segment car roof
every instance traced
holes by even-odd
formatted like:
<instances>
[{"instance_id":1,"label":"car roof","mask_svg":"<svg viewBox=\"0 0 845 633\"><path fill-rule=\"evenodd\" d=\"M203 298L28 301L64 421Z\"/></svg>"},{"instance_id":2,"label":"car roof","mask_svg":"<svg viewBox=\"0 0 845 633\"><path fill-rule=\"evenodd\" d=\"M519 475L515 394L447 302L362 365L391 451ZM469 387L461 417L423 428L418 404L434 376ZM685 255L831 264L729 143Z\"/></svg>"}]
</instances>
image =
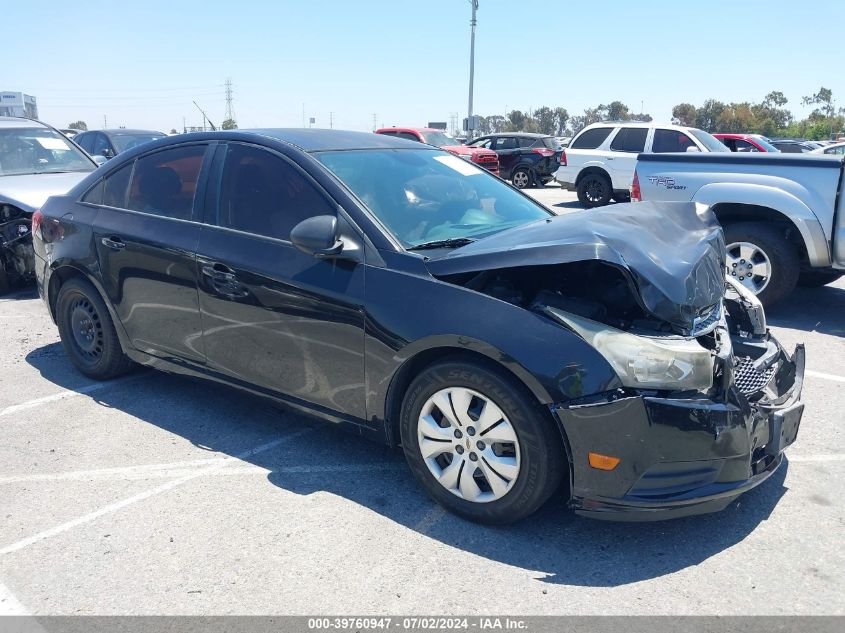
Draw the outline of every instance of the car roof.
<instances>
[{"instance_id":1,"label":"car roof","mask_svg":"<svg viewBox=\"0 0 845 633\"><path fill-rule=\"evenodd\" d=\"M584 128L584 130L596 127L646 127L644 128L657 127L680 131L685 131L691 129L698 129L693 126L684 126L657 122L627 121L601 121L589 125Z\"/></svg>"},{"instance_id":2,"label":"car roof","mask_svg":"<svg viewBox=\"0 0 845 633\"><path fill-rule=\"evenodd\" d=\"M382 134L341 130L330 130L310 128L276 128L266 129L238 130L242 132L256 134L284 142L306 151L399 148L427 149L429 146L413 141ZM399 130L416 128L395 128ZM431 146L431 150L438 149Z\"/></svg>"},{"instance_id":3,"label":"car roof","mask_svg":"<svg viewBox=\"0 0 845 633\"><path fill-rule=\"evenodd\" d=\"M13 128L13 127L22 128L43 127L48 128L51 127L37 120L25 118L17 117L0 116L0 127Z\"/></svg>"},{"instance_id":4,"label":"car roof","mask_svg":"<svg viewBox=\"0 0 845 633\"><path fill-rule=\"evenodd\" d=\"M552 135L539 133L521 132L501 132L499 133L494 133L483 135L481 136L486 137L499 137L506 136L513 137L536 138L556 138Z\"/></svg>"},{"instance_id":5,"label":"car roof","mask_svg":"<svg viewBox=\"0 0 845 633\"><path fill-rule=\"evenodd\" d=\"M115 129L111 129L89 130L94 131L102 132L108 134L120 135L121 134L145 134L162 135L165 133L158 131L154 130L136 129L119 128Z\"/></svg>"}]
</instances>

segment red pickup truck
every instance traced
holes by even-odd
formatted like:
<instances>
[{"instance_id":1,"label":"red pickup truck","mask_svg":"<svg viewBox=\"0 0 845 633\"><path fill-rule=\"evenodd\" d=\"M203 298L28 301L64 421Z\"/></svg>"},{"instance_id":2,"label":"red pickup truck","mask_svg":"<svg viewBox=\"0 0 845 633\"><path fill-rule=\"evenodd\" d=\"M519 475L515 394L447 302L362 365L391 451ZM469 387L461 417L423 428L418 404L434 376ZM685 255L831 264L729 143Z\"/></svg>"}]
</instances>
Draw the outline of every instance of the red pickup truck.
<instances>
[{"instance_id":1,"label":"red pickup truck","mask_svg":"<svg viewBox=\"0 0 845 633\"><path fill-rule=\"evenodd\" d=\"M383 134L420 142L435 146L474 163L498 176L500 172L498 155L493 150L462 145L455 139L441 130L432 128L409 128L391 127L389 128L381 128L375 131L376 134Z\"/></svg>"}]
</instances>

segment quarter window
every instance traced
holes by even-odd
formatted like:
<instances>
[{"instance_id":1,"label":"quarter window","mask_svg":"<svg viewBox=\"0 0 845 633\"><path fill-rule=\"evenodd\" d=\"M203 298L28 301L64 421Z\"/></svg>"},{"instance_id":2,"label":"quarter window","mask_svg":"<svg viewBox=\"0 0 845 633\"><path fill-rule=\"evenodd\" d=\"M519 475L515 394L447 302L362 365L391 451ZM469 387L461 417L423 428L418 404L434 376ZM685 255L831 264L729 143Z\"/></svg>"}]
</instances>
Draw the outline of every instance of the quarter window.
<instances>
[{"instance_id":1,"label":"quarter window","mask_svg":"<svg viewBox=\"0 0 845 633\"><path fill-rule=\"evenodd\" d=\"M136 166L129 191L128 208L134 210L177 219L189 220L192 216L193 203L206 146L201 144L164 150L139 158L136 162Z\"/></svg>"},{"instance_id":2,"label":"quarter window","mask_svg":"<svg viewBox=\"0 0 845 633\"><path fill-rule=\"evenodd\" d=\"M596 149L606 140L613 128L609 127L598 127L586 131L579 135L570 145L570 149Z\"/></svg>"},{"instance_id":3,"label":"quarter window","mask_svg":"<svg viewBox=\"0 0 845 633\"><path fill-rule=\"evenodd\" d=\"M687 148L695 145L688 135L678 131L665 129L657 129L655 132L652 151L656 153L686 152Z\"/></svg>"},{"instance_id":4,"label":"quarter window","mask_svg":"<svg viewBox=\"0 0 845 633\"><path fill-rule=\"evenodd\" d=\"M644 150L646 138L648 133L648 128L621 128L614 138L611 144L610 149L614 151L635 153L639 153Z\"/></svg>"},{"instance_id":5,"label":"quarter window","mask_svg":"<svg viewBox=\"0 0 845 633\"><path fill-rule=\"evenodd\" d=\"M104 191L102 205L120 208L126 208L126 196L134 162L134 161L127 164L111 174L104 179Z\"/></svg>"},{"instance_id":6,"label":"quarter window","mask_svg":"<svg viewBox=\"0 0 845 633\"><path fill-rule=\"evenodd\" d=\"M104 188L104 180L99 180L96 185L86 192L81 199L81 201L98 205L102 204Z\"/></svg>"},{"instance_id":7,"label":"quarter window","mask_svg":"<svg viewBox=\"0 0 845 633\"><path fill-rule=\"evenodd\" d=\"M222 177L222 184L217 213L217 225L277 239L289 240L291 229L302 220L319 215L335 215L336 209L305 175L286 160L265 150L246 145L230 144L227 148Z\"/></svg>"}]
</instances>

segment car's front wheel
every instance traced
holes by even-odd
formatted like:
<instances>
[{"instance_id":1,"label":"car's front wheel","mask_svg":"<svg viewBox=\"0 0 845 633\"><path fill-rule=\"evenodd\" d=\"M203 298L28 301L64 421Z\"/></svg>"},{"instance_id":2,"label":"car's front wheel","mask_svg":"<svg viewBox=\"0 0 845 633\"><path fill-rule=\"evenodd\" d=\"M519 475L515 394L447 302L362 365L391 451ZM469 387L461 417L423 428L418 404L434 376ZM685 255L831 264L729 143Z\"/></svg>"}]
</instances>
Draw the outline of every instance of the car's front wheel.
<instances>
[{"instance_id":1,"label":"car's front wheel","mask_svg":"<svg viewBox=\"0 0 845 633\"><path fill-rule=\"evenodd\" d=\"M495 524L515 522L533 513L548 499L559 485L567 464L560 438L552 422L531 395L512 378L500 370L470 361L455 360L434 365L424 370L412 383L404 399L400 423L403 449L412 472L429 494L439 503L457 514L474 521Z\"/></svg>"},{"instance_id":2,"label":"car's front wheel","mask_svg":"<svg viewBox=\"0 0 845 633\"><path fill-rule=\"evenodd\" d=\"M56 309L57 322L61 341L72 363L84 374L92 378L103 380L111 379L127 372L133 365L131 361L123 352L114 326L105 304L96 289L87 281L80 279L71 279L62 285L57 298Z\"/></svg>"}]
</instances>

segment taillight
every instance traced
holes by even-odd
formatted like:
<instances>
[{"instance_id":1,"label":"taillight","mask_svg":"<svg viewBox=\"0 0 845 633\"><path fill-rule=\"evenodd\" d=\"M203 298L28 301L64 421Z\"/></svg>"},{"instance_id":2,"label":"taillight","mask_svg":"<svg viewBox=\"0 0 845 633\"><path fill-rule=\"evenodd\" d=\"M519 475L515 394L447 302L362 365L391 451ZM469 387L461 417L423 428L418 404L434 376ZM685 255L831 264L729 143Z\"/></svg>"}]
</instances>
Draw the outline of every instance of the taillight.
<instances>
[{"instance_id":1,"label":"taillight","mask_svg":"<svg viewBox=\"0 0 845 633\"><path fill-rule=\"evenodd\" d=\"M560 154L559 161L560 165L565 166L567 166L567 159L565 151L561 151L561 156Z\"/></svg>"},{"instance_id":2,"label":"taillight","mask_svg":"<svg viewBox=\"0 0 845 633\"><path fill-rule=\"evenodd\" d=\"M31 228L32 234L37 236L39 239L43 239L41 231L41 226L43 219L43 215L40 210L36 210L32 215L31 224Z\"/></svg>"},{"instance_id":3,"label":"taillight","mask_svg":"<svg viewBox=\"0 0 845 633\"><path fill-rule=\"evenodd\" d=\"M630 198L632 202L640 201L642 200L641 193L640 185L637 171L635 170L632 184Z\"/></svg>"},{"instance_id":4,"label":"taillight","mask_svg":"<svg viewBox=\"0 0 845 633\"><path fill-rule=\"evenodd\" d=\"M548 157L554 155L555 151L547 148L533 148L532 151L544 157Z\"/></svg>"}]
</instances>

